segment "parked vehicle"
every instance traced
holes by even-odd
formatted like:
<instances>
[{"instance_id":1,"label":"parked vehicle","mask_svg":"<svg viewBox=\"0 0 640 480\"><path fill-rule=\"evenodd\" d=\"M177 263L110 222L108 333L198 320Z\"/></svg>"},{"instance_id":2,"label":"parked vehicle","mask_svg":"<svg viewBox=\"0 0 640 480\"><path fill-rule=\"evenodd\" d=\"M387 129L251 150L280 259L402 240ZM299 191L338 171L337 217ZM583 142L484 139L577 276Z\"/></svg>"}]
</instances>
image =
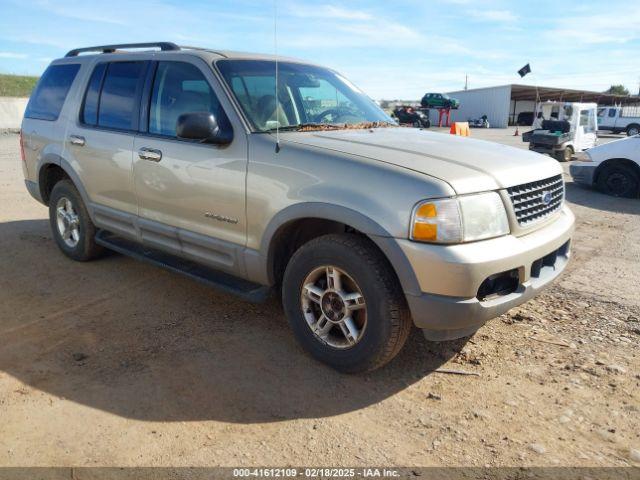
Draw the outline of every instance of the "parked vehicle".
<instances>
[{"instance_id":1,"label":"parked vehicle","mask_svg":"<svg viewBox=\"0 0 640 480\"><path fill-rule=\"evenodd\" d=\"M518 126L531 126L533 125L534 117L534 112L520 112L517 117L516 124Z\"/></svg>"},{"instance_id":2,"label":"parked vehicle","mask_svg":"<svg viewBox=\"0 0 640 480\"><path fill-rule=\"evenodd\" d=\"M575 182L596 187L604 193L620 197L637 198L640 194L640 135L626 138L598 146L585 153L583 161L572 163L570 167L571 176Z\"/></svg>"},{"instance_id":3,"label":"parked vehicle","mask_svg":"<svg viewBox=\"0 0 640 480\"><path fill-rule=\"evenodd\" d=\"M479 118L475 119L468 119L468 121L469 127L474 128L490 128L490 124L486 115L483 115Z\"/></svg>"},{"instance_id":4,"label":"parked vehicle","mask_svg":"<svg viewBox=\"0 0 640 480\"><path fill-rule=\"evenodd\" d=\"M598 129L615 133L625 132L628 136L632 136L640 134L640 107L605 106L598 109Z\"/></svg>"},{"instance_id":5,"label":"parked vehicle","mask_svg":"<svg viewBox=\"0 0 640 480\"><path fill-rule=\"evenodd\" d=\"M419 109L416 109L410 106L399 106L394 109L393 113L395 117L401 125L411 125L417 128L429 128L431 125L427 110L426 112Z\"/></svg>"},{"instance_id":6,"label":"parked vehicle","mask_svg":"<svg viewBox=\"0 0 640 480\"><path fill-rule=\"evenodd\" d=\"M578 103L546 102L540 106L543 115L542 128L532 130L522 135L522 140L529 143L529 149L541 153L548 154L563 162L571 160L574 154L596 146L597 138L596 103Z\"/></svg>"},{"instance_id":7,"label":"parked vehicle","mask_svg":"<svg viewBox=\"0 0 640 480\"><path fill-rule=\"evenodd\" d=\"M52 235L61 251L70 258L82 262L98 257L106 248L179 272L254 302L280 291L285 313L297 339L311 355L341 371L354 372L376 369L392 359L403 346L414 322L431 341L472 335L483 323L532 298L565 270L575 218L565 204L561 166L540 155L487 142L400 127L362 92L332 70L285 58L274 57L180 47L170 43L103 46L73 50L47 67L31 97L22 126L21 149L26 186L33 197L48 206Z\"/></svg>"},{"instance_id":8,"label":"parked vehicle","mask_svg":"<svg viewBox=\"0 0 640 480\"><path fill-rule=\"evenodd\" d=\"M438 93L426 93L421 100L421 106L425 108L442 108L459 109L460 103L457 99L450 97L446 94Z\"/></svg>"}]
</instances>

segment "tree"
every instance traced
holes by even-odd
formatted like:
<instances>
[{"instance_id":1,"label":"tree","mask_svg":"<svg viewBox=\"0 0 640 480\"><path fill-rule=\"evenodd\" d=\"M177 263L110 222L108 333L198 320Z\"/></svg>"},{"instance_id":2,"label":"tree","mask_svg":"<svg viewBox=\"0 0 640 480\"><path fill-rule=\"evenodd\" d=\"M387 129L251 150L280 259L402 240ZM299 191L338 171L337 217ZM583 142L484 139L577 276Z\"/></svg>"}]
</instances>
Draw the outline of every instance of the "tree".
<instances>
[{"instance_id":1,"label":"tree","mask_svg":"<svg viewBox=\"0 0 640 480\"><path fill-rule=\"evenodd\" d=\"M607 90L604 93L612 94L617 95L629 95L629 91L624 85L620 84L618 85L613 85Z\"/></svg>"}]
</instances>

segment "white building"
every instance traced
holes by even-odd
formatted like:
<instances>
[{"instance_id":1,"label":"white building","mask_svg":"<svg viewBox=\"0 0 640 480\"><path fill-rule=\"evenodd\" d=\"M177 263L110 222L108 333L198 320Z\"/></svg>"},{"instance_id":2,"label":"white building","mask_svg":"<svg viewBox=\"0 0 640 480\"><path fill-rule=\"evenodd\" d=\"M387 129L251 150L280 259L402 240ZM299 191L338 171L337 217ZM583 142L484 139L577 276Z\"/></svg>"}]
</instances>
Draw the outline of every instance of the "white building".
<instances>
[{"instance_id":1,"label":"white building","mask_svg":"<svg viewBox=\"0 0 640 480\"><path fill-rule=\"evenodd\" d=\"M539 87L515 84L447 92L452 97L460 100L460 108L451 112L451 121L465 121L487 115L491 127L498 128L505 128L509 125L515 125L519 114L523 112L534 112L537 99L542 102L549 101L593 102L604 105L639 103L638 96L630 96L614 95L598 92L547 87ZM429 115L433 126L438 124L438 110L432 109Z\"/></svg>"}]
</instances>

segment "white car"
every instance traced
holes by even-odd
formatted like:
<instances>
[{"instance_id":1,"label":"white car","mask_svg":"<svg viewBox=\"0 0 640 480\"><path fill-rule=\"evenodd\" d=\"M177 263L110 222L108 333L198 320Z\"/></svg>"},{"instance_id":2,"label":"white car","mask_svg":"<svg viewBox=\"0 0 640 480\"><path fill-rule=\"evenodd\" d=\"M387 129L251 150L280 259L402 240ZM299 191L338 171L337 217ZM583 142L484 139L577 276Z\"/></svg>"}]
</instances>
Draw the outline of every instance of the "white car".
<instances>
[{"instance_id":1,"label":"white car","mask_svg":"<svg viewBox=\"0 0 640 480\"><path fill-rule=\"evenodd\" d=\"M582 161L575 162L570 165L570 172L574 182L596 187L604 193L620 197L637 198L640 194L640 134L630 137L615 141L592 148L585 152Z\"/></svg>"}]
</instances>

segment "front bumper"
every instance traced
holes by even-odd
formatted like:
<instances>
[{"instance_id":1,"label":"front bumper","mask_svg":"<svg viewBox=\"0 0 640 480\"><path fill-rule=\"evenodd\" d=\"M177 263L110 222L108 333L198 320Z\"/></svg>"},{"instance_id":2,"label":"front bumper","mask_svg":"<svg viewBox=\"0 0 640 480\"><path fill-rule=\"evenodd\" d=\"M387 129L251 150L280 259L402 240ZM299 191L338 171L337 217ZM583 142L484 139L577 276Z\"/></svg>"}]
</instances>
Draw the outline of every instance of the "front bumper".
<instances>
[{"instance_id":1,"label":"front bumper","mask_svg":"<svg viewBox=\"0 0 640 480\"><path fill-rule=\"evenodd\" d=\"M530 145L528 149L537 153L544 154L554 155L565 148L561 145L552 146L548 145L534 145Z\"/></svg>"},{"instance_id":2,"label":"front bumper","mask_svg":"<svg viewBox=\"0 0 640 480\"><path fill-rule=\"evenodd\" d=\"M571 176L574 182L586 185L592 186L594 183L594 176L597 166L594 162L573 162L569 167Z\"/></svg>"},{"instance_id":3,"label":"front bumper","mask_svg":"<svg viewBox=\"0 0 640 480\"><path fill-rule=\"evenodd\" d=\"M489 240L449 246L425 244L404 240L399 241L400 246L412 266L421 289L422 295L406 295L415 325L423 330L426 337L433 340L441 340L457 338L470 334L487 321L530 299L561 274L568 262L570 240L574 227L574 216L566 205L552 222L528 234L518 237L510 235ZM517 287L514 292L481 300L478 293L481 285L489 276L508 271L517 271ZM555 252L553 264L540 267L540 260Z\"/></svg>"}]
</instances>

